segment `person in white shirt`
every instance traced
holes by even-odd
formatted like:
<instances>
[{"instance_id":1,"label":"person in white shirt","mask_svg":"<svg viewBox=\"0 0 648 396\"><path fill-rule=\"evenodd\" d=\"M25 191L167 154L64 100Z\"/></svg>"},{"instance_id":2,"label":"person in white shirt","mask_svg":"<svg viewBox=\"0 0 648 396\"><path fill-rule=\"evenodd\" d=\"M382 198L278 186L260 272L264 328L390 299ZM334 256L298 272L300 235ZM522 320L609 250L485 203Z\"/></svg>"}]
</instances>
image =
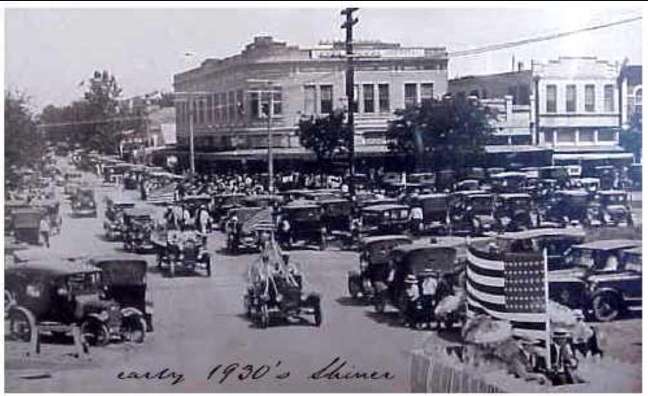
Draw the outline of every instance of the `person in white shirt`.
<instances>
[{"instance_id":1,"label":"person in white shirt","mask_svg":"<svg viewBox=\"0 0 648 396\"><path fill-rule=\"evenodd\" d=\"M420 233L424 217L423 213L423 209L419 206L414 206L410 212L410 226L412 234L417 235Z\"/></svg>"}]
</instances>

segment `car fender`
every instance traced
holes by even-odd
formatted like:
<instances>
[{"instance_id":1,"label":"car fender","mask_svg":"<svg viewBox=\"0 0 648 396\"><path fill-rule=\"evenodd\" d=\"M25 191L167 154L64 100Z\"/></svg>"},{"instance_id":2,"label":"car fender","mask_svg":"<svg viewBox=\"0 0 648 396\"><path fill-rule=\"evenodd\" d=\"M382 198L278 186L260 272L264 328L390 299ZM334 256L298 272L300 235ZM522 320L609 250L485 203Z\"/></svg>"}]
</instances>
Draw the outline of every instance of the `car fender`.
<instances>
[{"instance_id":1,"label":"car fender","mask_svg":"<svg viewBox=\"0 0 648 396\"><path fill-rule=\"evenodd\" d=\"M122 308L120 312L121 312L123 318L126 319L131 317L136 316L144 317L144 313L138 309L133 307L124 307L126 308Z\"/></svg>"},{"instance_id":2,"label":"car fender","mask_svg":"<svg viewBox=\"0 0 648 396\"><path fill-rule=\"evenodd\" d=\"M87 314L84 316L82 321L95 321L99 323L106 323L108 318L104 318L102 314L103 313L105 312L107 316L107 313L104 309L104 311L97 313L95 312Z\"/></svg>"},{"instance_id":3,"label":"car fender","mask_svg":"<svg viewBox=\"0 0 648 396\"><path fill-rule=\"evenodd\" d=\"M624 299L622 293L618 290L614 288L608 287L601 287L603 288L598 288L593 291L591 297L590 301L590 305L591 305L596 297L605 294L610 294L615 296L619 300L622 305L624 305Z\"/></svg>"},{"instance_id":4,"label":"car fender","mask_svg":"<svg viewBox=\"0 0 648 396\"><path fill-rule=\"evenodd\" d=\"M314 306L319 304L321 299L321 297L319 293L309 293L306 298L305 300L305 304L307 305Z\"/></svg>"}]
</instances>

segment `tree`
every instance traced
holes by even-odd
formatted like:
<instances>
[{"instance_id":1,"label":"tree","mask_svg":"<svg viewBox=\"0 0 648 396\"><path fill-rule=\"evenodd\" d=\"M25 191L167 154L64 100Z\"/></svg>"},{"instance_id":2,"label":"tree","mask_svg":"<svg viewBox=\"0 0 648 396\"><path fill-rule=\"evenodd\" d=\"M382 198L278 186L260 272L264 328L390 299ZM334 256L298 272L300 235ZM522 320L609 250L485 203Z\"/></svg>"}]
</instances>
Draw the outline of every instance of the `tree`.
<instances>
[{"instance_id":1,"label":"tree","mask_svg":"<svg viewBox=\"0 0 648 396\"><path fill-rule=\"evenodd\" d=\"M112 154L117 153L121 137L119 132L123 129L123 123L118 119L121 115L118 99L122 91L117 82L115 76L110 74L104 70L103 72L95 71L93 77L88 80L88 89L83 97L87 103L88 112L87 117L91 121L88 126L86 135L82 139L82 145L87 148L97 150L104 153Z\"/></svg>"},{"instance_id":2,"label":"tree","mask_svg":"<svg viewBox=\"0 0 648 396\"><path fill-rule=\"evenodd\" d=\"M333 159L338 156L348 154L348 150L351 140L351 134L345 122L345 112L337 109L335 112L323 117L303 117L298 124L298 134L301 144L307 149L312 150L315 154L322 170L328 170L332 164Z\"/></svg>"},{"instance_id":3,"label":"tree","mask_svg":"<svg viewBox=\"0 0 648 396\"><path fill-rule=\"evenodd\" d=\"M5 168L7 179L11 180L15 169L21 167L26 167L34 169L38 168L44 155L45 144L43 138L39 132L35 121L33 115L28 106L28 99L24 93L5 91L5 116L4 123L5 145Z\"/></svg>"},{"instance_id":4,"label":"tree","mask_svg":"<svg viewBox=\"0 0 648 396\"><path fill-rule=\"evenodd\" d=\"M495 115L489 108L482 106L478 100L460 96L455 98L445 97L441 100L433 100L401 110L396 110L396 119L390 122L387 132L388 147L392 152L402 154L411 159L409 167L438 169L449 168L457 170L474 164L478 164L484 159L485 153L484 148L494 129L492 123L495 119Z\"/></svg>"},{"instance_id":5,"label":"tree","mask_svg":"<svg viewBox=\"0 0 648 396\"><path fill-rule=\"evenodd\" d=\"M626 150L632 153L636 162L641 162L642 138L642 120L641 113L636 113L631 116L629 129L622 129L619 135L619 144Z\"/></svg>"}]
</instances>

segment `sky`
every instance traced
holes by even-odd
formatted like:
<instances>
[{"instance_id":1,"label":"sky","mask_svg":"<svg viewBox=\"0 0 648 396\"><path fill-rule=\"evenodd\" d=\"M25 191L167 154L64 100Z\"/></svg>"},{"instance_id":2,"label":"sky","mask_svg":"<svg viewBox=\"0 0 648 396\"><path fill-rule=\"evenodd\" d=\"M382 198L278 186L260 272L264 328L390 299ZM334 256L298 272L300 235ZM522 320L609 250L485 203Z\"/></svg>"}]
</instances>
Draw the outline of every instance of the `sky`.
<instances>
[{"instance_id":1,"label":"sky","mask_svg":"<svg viewBox=\"0 0 648 396\"><path fill-rule=\"evenodd\" d=\"M237 54L258 35L271 35L277 40L304 47L314 46L321 40L344 40L339 8L298 9L294 8L126 9L32 9L5 9L5 87L25 92L31 99L31 106L38 110L49 104L64 105L83 96L83 88L78 84L92 75L93 69L108 70L114 74L122 87L124 97L145 94L156 90L171 91L173 74L197 66L207 57L221 58ZM356 14L359 19L354 35L355 39L397 42L405 46L445 46L451 52L565 31L640 15L641 9L628 7L603 9L581 3L576 6L552 6L544 3L542 9L465 8L361 8ZM622 62L626 57L632 65L641 63L641 20L631 23L573 36L475 56L451 58L449 62L449 77L510 71L512 57L528 65L533 60L547 60L565 56L595 56L602 59Z\"/></svg>"}]
</instances>

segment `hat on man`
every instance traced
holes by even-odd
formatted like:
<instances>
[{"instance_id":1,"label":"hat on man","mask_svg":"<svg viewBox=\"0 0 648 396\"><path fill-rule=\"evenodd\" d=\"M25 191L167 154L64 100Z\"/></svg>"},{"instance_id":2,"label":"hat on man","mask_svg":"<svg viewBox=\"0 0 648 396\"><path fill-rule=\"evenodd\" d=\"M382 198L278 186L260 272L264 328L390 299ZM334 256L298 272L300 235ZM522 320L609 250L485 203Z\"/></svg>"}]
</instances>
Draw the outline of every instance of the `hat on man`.
<instances>
[{"instance_id":1,"label":"hat on man","mask_svg":"<svg viewBox=\"0 0 648 396\"><path fill-rule=\"evenodd\" d=\"M557 327L553 329L552 333L552 337L557 338L567 338L570 334L570 332L568 330L561 327Z\"/></svg>"},{"instance_id":2,"label":"hat on man","mask_svg":"<svg viewBox=\"0 0 648 396\"><path fill-rule=\"evenodd\" d=\"M410 284L416 284L418 283L418 279L413 274L409 274L405 279L405 283Z\"/></svg>"},{"instance_id":3,"label":"hat on man","mask_svg":"<svg viewBox=\"0 0 648 396\"><path fill-rule=\"evenodd\" d=\"M421 275L424 277L434 277L438 276L438 272L430 268L426 268L422 271Z\"/></svg>"}]
</instances>

